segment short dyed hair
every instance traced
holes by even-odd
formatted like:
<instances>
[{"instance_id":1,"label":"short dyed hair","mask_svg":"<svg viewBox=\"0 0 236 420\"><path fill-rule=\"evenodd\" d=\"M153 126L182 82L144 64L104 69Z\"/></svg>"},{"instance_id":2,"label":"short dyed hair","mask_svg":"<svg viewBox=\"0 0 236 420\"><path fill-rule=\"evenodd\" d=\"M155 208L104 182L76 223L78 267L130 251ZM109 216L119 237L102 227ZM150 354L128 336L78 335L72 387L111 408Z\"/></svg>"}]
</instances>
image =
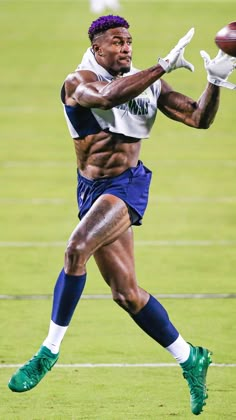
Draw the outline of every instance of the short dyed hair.
<instances>
[{"instance_id":1,"label":"short dyed hair","mask_svg":"<svg viewBox=\"0 0 236 420\"><path fill-rule=\"evenodd\" d=\"M93 42L94 38L97 34L102 33L112 28L121 27L123 27L127 29L129 28L129 23L123 18L119 16L109 15L105 16L101 16L96 20L92 22L89 28L88 33L90 41Z\"/></svg>"}]
</instances>

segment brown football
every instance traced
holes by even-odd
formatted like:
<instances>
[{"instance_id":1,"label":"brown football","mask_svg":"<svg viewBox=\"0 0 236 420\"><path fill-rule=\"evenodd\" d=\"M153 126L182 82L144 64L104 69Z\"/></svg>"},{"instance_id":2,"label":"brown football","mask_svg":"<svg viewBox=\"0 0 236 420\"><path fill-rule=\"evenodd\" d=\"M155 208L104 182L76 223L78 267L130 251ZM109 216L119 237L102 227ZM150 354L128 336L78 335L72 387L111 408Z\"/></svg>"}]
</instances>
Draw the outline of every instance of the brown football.
<instances>
[{"instance_id":1,"label":"brown football","mask_svg":"<svg viewBox=\"0 0 236 420\"><path fill-rule=\"evenodd\" d=\"M236 57L236 22L231 22L224 27L218 31L215 37L215 42L218 47L224 52L229 55Z\"/></svg>"}]
</instances>

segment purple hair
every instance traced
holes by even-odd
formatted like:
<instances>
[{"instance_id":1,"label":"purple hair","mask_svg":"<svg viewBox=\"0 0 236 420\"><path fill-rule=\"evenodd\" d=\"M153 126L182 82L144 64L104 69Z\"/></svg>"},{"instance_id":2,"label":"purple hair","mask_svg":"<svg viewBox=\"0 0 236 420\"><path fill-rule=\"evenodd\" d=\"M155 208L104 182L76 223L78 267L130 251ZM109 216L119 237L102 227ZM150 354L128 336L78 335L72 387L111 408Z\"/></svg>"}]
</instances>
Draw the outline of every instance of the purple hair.
<instances>
[{"instance_id":1,"label":"purple hair","mask_svg":"<svg viewBox=\"0 0 236 420\"><path fill-rule=\"evenodd\" d=\"M108 30L109 29L119 27L123 27L127 29L129 28L129 23L123 18L119 16L108 15L106 16L102 16L97 19L97 20L93 21L89 28L88 33L90 41L92 42L94 38L98 33L102 33Z\"/></svg>"}]
</instances>

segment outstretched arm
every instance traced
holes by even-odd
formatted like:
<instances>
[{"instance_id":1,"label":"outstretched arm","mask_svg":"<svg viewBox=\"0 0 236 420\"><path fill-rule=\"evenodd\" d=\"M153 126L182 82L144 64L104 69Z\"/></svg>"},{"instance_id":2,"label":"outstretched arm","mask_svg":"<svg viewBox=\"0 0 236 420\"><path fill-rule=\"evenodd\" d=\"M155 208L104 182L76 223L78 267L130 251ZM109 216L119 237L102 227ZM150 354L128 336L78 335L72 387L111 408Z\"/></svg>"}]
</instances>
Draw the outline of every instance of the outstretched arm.
<instances>
[{"instance_id":1,"label":"outstretched arm","mask_svg":"<svg viewBox=\"0 0 236 420\"><path fill-rule=\"evenodd\" d=\"M194 33L193 27L184 37L180 39L178 43L164 59L159 59L157 64L149 68L132 75L128 75L120 78L118 77L109 83L98 81L95 74L90 71L79 71L69 76L66 81L65 85L67 96L67 101L76 102L85 107L92 108L92 107L96 108L109 109L113 107L124 103L136 97L144 91L148 87L157 80L161 78L164 73L168 73L179 68L186 68L193 71L193 65L184 59L184 51L186 46L191 40Z\"/></svg>"},{"instance_id":2,"label":"outstretched arm","mask_svg":"<svg viewBox=\"0 0 236 420\"><path fill-rule=\"evenodd\" d=\"M91 72L85 71L81 71L75 76L78 81L78 85L72 95L76 102L85 107L92 108L96 108L109 109L113 107L124 103L134 98L143 92L150 85L161 77L165 72L160 65L155 65L155 66L132 75L115 79L109 83L105 82L91 80Z\"/></svg>"},{"instance_id":3,"label":"outstretched arm","mask_svg":"<svg viewBox=\"0 0 236 420\"><path fill-rule=\"evenodd\" d=\"M208 85L197 102L188 97L174 91L166 82L162 81L162 89L158 104L159 109L170 118L195 128L208 128L213 122L219 106L220 92L219 87L224 87L230 89L235 90L236 86L227 80L236 67L236 58L230 56L220 51L214 59L211 59L209 55L204 51L200 51L201 55L204 61L204 65L207 72Z\"/></svg>"},{"instance_id":4,"label":"outstretched arm","mask_svg":"<svg viewBox=\"0 0 236 420\"><path fill-rule=\"evenodd\" d=\"M158 101L158 108L167 116L172 119L183 123L191 127L207 129L213 122L219 106L220 90L218 86L208 83L200 98L196 101L180 93L174 91L166 82L162 80L162 87L161 94Z\"/></svg>"}]
</instances>

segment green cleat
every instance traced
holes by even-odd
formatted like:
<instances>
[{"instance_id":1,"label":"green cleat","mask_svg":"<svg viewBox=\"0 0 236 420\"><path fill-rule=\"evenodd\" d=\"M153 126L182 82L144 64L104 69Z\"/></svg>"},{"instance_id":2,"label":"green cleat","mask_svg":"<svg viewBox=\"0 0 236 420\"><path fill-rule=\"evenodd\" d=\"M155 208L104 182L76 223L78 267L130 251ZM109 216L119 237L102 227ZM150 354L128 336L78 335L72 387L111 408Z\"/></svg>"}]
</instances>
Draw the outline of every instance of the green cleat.
<instances>
[{"instance_id":1,"label":"green cleat","mask_svg":"<svg viewBox=\"0 0 236 420\"><path fill-rule=\"evenodd\" d=\"M30 390L36 386L43 378L48 371L50 371L57 361L60 353L54 354L45 346L41 346L38 352L26 363L16 371L8 383L8 387L14 392L25 392Z\"/></svg>"},{"instance_id":2,"label":"green cleat","mask_svg":"<svg viewBox=\"0 0 236 420\"><path fill-rule=\"evenodd\" d=\"M210 355L211 354L208 349L200 347L195 347L191 345L189 360L181 365L183 372L183 377L187 380L190 391L190 399L191 409L193 414L198 415L203 411L203 406L206 405L205 400L208 398L206 384L206 379L207 371L209 366L212 361Z\"/></svg>"}]
</instances>

